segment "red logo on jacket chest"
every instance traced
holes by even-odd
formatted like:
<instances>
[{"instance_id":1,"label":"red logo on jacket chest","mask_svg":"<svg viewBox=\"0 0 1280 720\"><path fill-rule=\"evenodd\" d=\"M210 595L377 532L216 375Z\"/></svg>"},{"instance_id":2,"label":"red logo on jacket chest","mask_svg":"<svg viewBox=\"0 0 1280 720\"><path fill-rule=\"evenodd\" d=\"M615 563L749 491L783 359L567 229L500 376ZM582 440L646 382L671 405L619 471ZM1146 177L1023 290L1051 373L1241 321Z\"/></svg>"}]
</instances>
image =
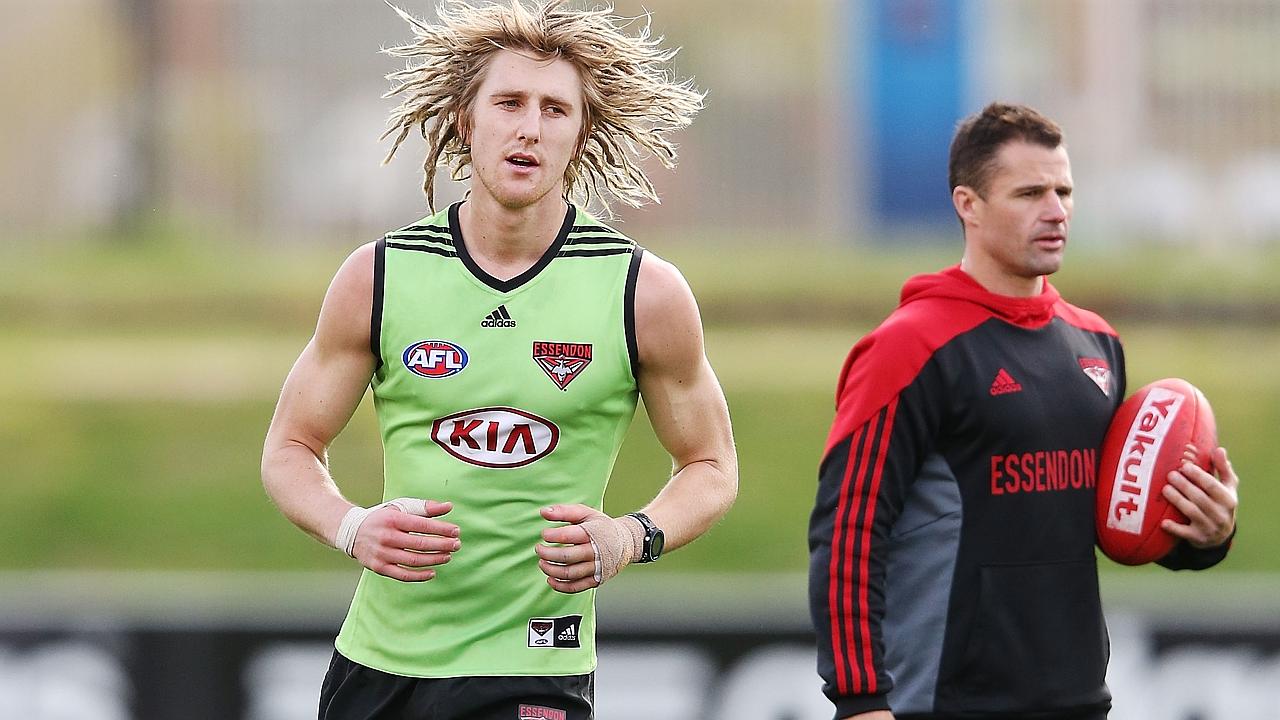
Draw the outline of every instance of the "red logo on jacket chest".
<instances>
[{"instance_id":1,"label":"red logo on jacket chest","mask_svg":"<svg viewBox=\"0 0 1280 720\"><path fill-rule=\"evenodd\" d=\"M990 456L990 494L994 495L1091 489L1096 486L1097 450L1089 448L1044 450Z\"/></svg>"},{"instance_id":2,"label":"red logo on jacket chest","mask_svg":"<svg viewBox=\"0 0 1280 720\"><path fill-rule=\"evenodd\" d=\"M1099 388L1106 396L1110 396L1111 379L1112 373L1109 364L1105 359L1090 357L1079 357L1078 362L1081 369Z\"/></svg>"}]
</instances>

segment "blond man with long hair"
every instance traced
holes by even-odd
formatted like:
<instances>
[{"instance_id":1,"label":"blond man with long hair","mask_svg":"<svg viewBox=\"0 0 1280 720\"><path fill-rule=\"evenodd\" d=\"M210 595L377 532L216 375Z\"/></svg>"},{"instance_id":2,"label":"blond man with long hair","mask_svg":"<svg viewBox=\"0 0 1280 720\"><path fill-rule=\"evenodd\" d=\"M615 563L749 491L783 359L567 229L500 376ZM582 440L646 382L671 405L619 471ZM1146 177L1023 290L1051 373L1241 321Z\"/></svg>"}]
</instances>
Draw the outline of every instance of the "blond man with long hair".
<instances>
[{"instance_id":1,"label":"blond man with long hair","mask_svg":"<svg viewBox=\"0 0 1280 720\"><path fill-rule=\"evenodd\" d=\"M357 249L339 269L324 300L315 334L288 375L265 442L262 480L272 500L298 527L349 555L365 567L321 692L320 718L591 718L594 697L594 590L630 564L650 562L699 536L727 511L737 492L737 468L726 403L703 349L701 321L691 291L677 270L583 209L587 202L641 204L658 198L639 160L648 155L673 168L677 155L668 134L687 125L702 105L702 94L669 74L672 56L643 20L616 17L611 9L574 10L556 2L475 5L449 0L430 23L397 9L413 30L413 42L386 51L410 63L389 77L401 102L389 119L390 159L412 132L426 140L424 191L433 214ZM657 436L672 458L673 473L647 506L615 518L602 512L604 487L640 397ZM371 385L384 446L384 502L365 509L345 499L327 468L326 451ZM465 200L437 210L433 200L438 168L469 184Z\"/></svg>"}]
</instances>

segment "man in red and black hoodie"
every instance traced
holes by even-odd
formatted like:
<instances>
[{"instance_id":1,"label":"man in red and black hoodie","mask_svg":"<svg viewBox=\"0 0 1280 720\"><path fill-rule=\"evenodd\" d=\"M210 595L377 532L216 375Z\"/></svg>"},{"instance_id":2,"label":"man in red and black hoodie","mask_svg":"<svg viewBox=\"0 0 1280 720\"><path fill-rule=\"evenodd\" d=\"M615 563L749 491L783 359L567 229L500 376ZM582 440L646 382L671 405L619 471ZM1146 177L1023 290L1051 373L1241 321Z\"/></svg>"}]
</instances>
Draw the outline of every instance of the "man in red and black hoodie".
<instances>
[{"instance_id":1,"label":"man in red and black hoodie","mask_svg":"<svg viewBox=\"0 0 1280 720\"><path fill-rule=\"evenodd\" d=\"M960 125L952 144L949 167L953 202L964 229L964 253L960 265L907 281L897 311L853 347L839 377L836 418L828 439L810 529L810 604L818 639L819 669L838 718L1021 718L1093 720L1107 717L1111 699L1104 679L1109 650L1095 563L1094 505L1098 451L1113 413L1125 394L1125 356L1115 331L1100 316L1066 303L1046 278L1061 266L1072 206L1072 177L1060 128L1030 107L992 104ZM1213 453L1215 475L1189 465L1171 474L1168 495L1191 521L1164 527L1183 541L1159 563L1171 568L1207 568L1224 558L1234 529L1237 479L1221 447Z\"/></svg>"}]
</instances>

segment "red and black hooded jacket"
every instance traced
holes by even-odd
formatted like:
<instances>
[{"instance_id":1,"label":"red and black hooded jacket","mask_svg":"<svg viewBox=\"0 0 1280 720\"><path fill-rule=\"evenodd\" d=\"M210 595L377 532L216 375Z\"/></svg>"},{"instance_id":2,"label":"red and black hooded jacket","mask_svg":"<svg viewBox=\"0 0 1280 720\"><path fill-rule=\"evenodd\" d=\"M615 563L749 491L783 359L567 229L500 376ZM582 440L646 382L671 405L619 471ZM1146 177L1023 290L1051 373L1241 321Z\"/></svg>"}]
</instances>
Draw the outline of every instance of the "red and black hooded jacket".
<instances>
[{"instance_id":1,"label":"red and black hooded jacket","mask_svg":"<svg viewBox=\"0 0 1280 720\"><path fill-rule=\"evenodd\" d=\"M1109 646L1099 597L1095 553L1094 504L1098 451L1111 417L1125 394L1124 355L1117 333L1098 315L1066 303L1046 278L1041 295L1025 299L992 294L957 267L909 279L894 313L853 347L839 376L835 421L827 440L810 527L810 604L818 642L819 671L839 717L890 707L898 718L987 717L1104 717L1111 699L1104 681ZM1174 567L1205 567L1220 560L1225 551L1207 554L1185 547L1161 562Z\"/></svg>"}]
</instances>

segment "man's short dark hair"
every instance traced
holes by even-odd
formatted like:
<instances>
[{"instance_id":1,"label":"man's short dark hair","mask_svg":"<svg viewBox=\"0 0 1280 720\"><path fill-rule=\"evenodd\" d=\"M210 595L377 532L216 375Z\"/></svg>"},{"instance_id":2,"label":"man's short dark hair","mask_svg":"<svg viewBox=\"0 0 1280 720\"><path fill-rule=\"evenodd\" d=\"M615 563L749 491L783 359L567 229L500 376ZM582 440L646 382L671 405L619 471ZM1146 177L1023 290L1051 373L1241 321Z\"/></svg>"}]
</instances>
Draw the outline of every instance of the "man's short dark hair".
<instances>
[{"instance_id":1,"label":"man's short dark hair","mask_svg":"<svg viewBox=\"0 0 1280 720\"><path fill-rule=\"evenodd\" d=\"M1063 132L1057 124L1036 110L1028 106L995 102L961 122L951 144L949 162L949 184L952 191L962 185L973 188L980 196L985 196L986 186L995 170L996 158L1002 146L1011 141L1022 141L1053 149L1063 144Z\"/></svg>"}]
</instances>

